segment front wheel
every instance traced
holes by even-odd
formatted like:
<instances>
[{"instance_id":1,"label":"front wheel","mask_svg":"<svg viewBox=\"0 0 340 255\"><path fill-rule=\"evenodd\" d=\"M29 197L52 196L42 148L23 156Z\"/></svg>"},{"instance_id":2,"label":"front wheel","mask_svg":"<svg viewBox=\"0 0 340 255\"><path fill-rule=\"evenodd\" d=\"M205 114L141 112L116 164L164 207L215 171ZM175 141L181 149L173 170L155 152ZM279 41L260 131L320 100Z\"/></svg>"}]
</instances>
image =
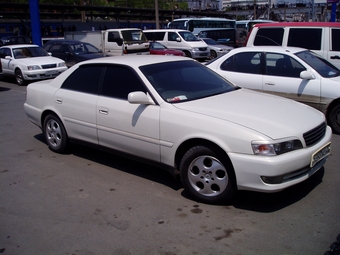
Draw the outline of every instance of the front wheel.
<instances>
[{"instance_id":1,"label":"front wheel","mask_svg":"<svg viewBox=\"0 0 340 255\"><path fill-rule=\"evenodd\" d=\"M227 159L225 154L216 149L212 149L205 146L195 146L188 151L181 160L180 167L180 173L182 182L187 191L197 200L205 203L214 204L219 204L224 203L233 197L236 190L233 178L233 171L231 163Z\"/></svg>"},{"instance_id":2,"label":"front wheel","mask_svg":"<svg viewBox=\"0 0 340 255\"><path fill-rule=\"evenodd\" d=\"M26 81L25 81L21 71L20 69L16 69L15 72L15 78L18 85L21 86L26 84Z\"/></svg>"},{"instance_id":3,"label":"front wheel","mask_svg":"<svg viewBox=\"0 0 340 255\"><path fill-rule=\"evenodd\" d=\"M58 153L62 153L66 151L68 147L69 142L67 134L65 129L62 123L58 117L53 114L49 114L44 120L43 131L45 138L46 141L48 145L51 150Z\"/></svg>"},{"instance_id":4,"label":"front wheel","mask_svg":"<svg viewBox=\"0 0 340 255\"><path fill-rule=\"evenodd\" d=\"M340 104L337 105L331 109L331 110L328 117L328 123L329 125L332 129L333 133L338 134L340 134Z\"/></svg>"},{"instance_id":5,"label":"front wheel","mask_svg":"<svg viewBox=\"0 0 340 255\"><path fill-rule=\"evenodd\" d=\"M213 59L217 57L217 53L213 50L211 50L210 53L210 59Z\"/></svg>"}]
</instances>

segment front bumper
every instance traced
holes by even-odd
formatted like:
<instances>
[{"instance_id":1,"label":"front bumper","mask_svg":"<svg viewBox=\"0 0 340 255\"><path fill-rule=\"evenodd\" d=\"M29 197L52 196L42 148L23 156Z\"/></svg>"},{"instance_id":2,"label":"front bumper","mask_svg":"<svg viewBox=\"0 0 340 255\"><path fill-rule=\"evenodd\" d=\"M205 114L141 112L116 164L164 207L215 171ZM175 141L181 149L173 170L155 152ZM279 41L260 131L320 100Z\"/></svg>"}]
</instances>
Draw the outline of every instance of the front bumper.
<instances>
[{"instance_id":1,"label":"front bumper","mask_svg":"<svg viewBox=\"0 0 340 255\"><path fill-rule=\"evenodd\" d=\"M264 192L277 192L303 181L307 179L320 169L326 162L328 155L313 166L311 166L311 162L313 154L331 141L332 132L329 126L327 127L325 135L321 141L310 147L301 149L280 155L277 156L267 157L255 155L249 155L233 153L228 154L234 167L237 183L238 190L248 190Z\"/></svg>"},{"instance_id":2,"label":"front bumper","mask_svg":"<svg viewBox=\"0 0 340 255\"><path fill-rule=\"evenodd\" d=\"M65 67L50 69L42 69L29 71L27 70L23 71L23 76L25 80L38 80L54 78L66 70L68 70L67 69L66 65Z\"/></svg>"}]
</instances>

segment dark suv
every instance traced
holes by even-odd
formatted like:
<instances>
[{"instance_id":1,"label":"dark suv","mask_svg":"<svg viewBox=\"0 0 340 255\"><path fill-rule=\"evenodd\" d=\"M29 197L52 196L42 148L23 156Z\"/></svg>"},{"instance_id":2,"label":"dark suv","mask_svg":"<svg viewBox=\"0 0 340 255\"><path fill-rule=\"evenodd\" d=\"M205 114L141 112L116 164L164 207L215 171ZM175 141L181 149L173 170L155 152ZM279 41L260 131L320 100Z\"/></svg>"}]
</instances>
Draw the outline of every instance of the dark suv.
<instances>
[{"instance_id":1,"label":"dark suv","mask_svg":"<svg viewBox=\"0 0 340 255\"><path fill-rule=\"evenodd\" d=\"M2 37L0 41L0 46L8 45L21 44L32 44L32 41L29 37L25 36L4 36L6 37Z\"/></svg>"},{"instance_id":2,"label":"dark suv","mask_svg":"<svg viewBox=\"0 0 340 255\"><path fill-rule=\"evenodd\" d=\"M103 57L103 52L90 43L83 42L75 40L64 40L51 40L46 43L43 47L46 51L52 54L52 56L65 60L67 66L69 67L79 62L95 58Z\"/></svg>"}]
</instances>

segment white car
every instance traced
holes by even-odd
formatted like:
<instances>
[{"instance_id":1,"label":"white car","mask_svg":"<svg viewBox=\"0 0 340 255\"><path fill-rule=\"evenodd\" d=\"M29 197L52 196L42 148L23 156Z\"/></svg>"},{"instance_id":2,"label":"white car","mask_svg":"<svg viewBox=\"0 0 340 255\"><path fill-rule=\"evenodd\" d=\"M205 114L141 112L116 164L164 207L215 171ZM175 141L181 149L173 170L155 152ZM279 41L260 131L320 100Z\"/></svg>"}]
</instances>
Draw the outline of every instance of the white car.
<instances>
[{"instance_id":1,"label":"white car","mask_svg":"<svg viewBox=\"0 0 340 255\"><path fill-rule=\"evenodd\" d=\"M27 44L18 45L10 45L4 46L0 48L0 55L2 66L4 76L15 76L18 85L24 85L28 81L47 79L53 78L68 69L64 61L58 58L53 57L42 48L37 45Z\"/></svg>"},{"instance_id":2,"label":"white car","mask_svg":"<svg viewBox=\"0 0 340 255\"><path fill-rule=\"evenodd\" d=\"M312 108L288 99L259 93L234 86L204 65L192 59L174 56L158 56L152 55L109 57L80 62L52 80L33 83L27 86L27 95L24 108L29 120L41 128L50 150L61 153L67 150L70 141L81 142L110 149L121 154L155 163L181 177L184 186L196 200L208 203L223 203L232 197L237 189L270 192L279 191L305 180L323 166L330 152L331 130L327 125L324 114Z\"/></svg>"},{"instance_id":3,"label":"white car","mask_svg":"<svg viewBox=\"0 0 340 255\"><path fill-rule=\"evenodd\" d=\"M319 110L325 114L328 123L336 134L340 134L340 70L318 55L305 49L292 47L270 46L256 46L252 47L245 47L234 49L220 58L207 64L208 67L221 75L238 86L258 91L277 95L292 99L311 106Z\"/></svg>"},{"instance_id":4,"label":"white car","mask_svg":"<svg viewBox=\"0 0 340 255\"><path fill-rule=\"evenodd\" d=\"M229 51L234 48L226 45L220 44L219 44L214 40L210 38L199 38L202 40L207 44L210 50L210 59L215 59L213 58L219 57L229 52Z\"/></svg>"}]
</instances>

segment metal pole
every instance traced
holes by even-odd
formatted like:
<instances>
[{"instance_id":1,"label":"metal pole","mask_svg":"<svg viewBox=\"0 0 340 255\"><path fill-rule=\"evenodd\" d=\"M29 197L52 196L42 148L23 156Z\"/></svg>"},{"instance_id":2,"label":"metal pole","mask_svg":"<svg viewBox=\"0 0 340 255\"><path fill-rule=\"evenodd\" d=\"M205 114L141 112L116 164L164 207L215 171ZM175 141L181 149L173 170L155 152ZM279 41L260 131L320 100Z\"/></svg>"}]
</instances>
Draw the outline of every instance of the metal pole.
<instances>
[{"instance_id":1,"label":"metal pole","mask_svg":"<svg viewBox=\"0 0 340 255\"><path fill-rule=\"evenodd\" d=\"M29 0L30 16L31 21L32 39L33 43L37 45L42 46L41 26L40 21L39 4L39 0Z\"/></svg>"},{"instance_id":2,"label":"metal pole","mask_svg":"<svg viewBox=\"0 0 340 255\"><path fill-rule=\"evenodd\" d=\"M156 25L156 29L159 29L159 13L158 0L155 0L155 13Z\"/></svg>"}]
</instances>

